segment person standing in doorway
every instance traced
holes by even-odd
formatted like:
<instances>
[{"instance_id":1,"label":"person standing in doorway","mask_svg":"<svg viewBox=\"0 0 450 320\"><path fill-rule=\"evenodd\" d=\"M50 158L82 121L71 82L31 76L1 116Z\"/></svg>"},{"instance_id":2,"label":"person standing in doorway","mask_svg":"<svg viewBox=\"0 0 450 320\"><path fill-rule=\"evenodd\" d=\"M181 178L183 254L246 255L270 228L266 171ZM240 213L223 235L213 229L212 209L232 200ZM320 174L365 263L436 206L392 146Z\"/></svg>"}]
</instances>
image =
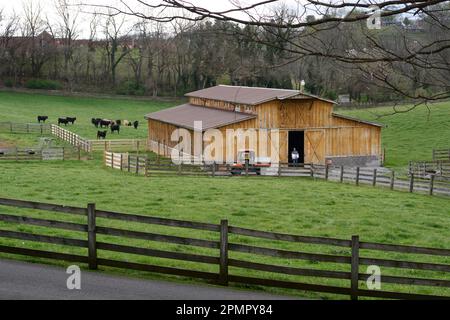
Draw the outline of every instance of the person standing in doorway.
<instances>
[{"instance_id":1,"label":"person standing in doorway","mask_svg":"<svg viewBox=\"0 0 450 320\"><path fill-rule=\"evenodd\" d=\"M298 151L294 148L291 155L292 157L293 162L294 166L297 166L299 161L300 155Z\"/></svg>"}]
</instances>

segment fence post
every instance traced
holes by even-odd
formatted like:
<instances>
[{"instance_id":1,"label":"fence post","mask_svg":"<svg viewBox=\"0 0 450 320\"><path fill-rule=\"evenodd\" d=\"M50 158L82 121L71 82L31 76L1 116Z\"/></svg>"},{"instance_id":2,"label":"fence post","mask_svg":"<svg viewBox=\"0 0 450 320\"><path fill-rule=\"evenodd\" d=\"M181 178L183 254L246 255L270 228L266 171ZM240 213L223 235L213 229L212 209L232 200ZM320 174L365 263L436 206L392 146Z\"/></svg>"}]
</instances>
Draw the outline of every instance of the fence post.
<instances>
[{"instance_id":1,"label":"fence post","mask_svg":"<svg viewBox=\"0 0 450 320\"><path fill-rule=\"evenodd\" d=\"M341 166L340 177L340 183L343 183L344 181L344 173L345 171L344 166Z\"/></svg>"},{"instance_id":2,"label":"fence post","mask_svg":"<svg viewBox=\"0 0 450 320\"><path fill-rule=\"evenodd\" d=\"M215 161L212 165L212 176L215 177L216 175L216 165Z\"/></svg>"},{"instance_id":3,"label":"fence post","mask_svg":"<svg viewBox=\"0 0 450 320\"><path fill-rule=\"evenodd\" d=\"M123 155L121 152L120 157L120 170L123 171Z\"/></svg>"},{"instance_id":4,"label":"fence post","mask_svg":"<svg viewBox=\"0 0 450 320\"><path fill-rule=\"evenodd\" d=\"M228 286L228 276L229 272L228 267L228 233L229 229L228 224L228 220L223 220L221 221L220 232L220 266L219 283L224 286Z\"/></svg>"},{"instance_id":5,"label":"fence post","mask_svg":"<svg viewBox=\"0 0 450 320\"><path fill-rule=\"evenodd\" d=\"M314 164L311 164L311 178L315 179L314 178L315 174L314 169Z\"/></svg>"},{"instance_id":6,"label":"fence post","mask_svg":"<svg viewBox=\"0 0 450 320\"><path fill-rule=\"evenodd\" d=\"M431 175L430 180L429 195L432 196L434 192L434 185L435 175Z\"/></svg>"},{"instance_id":7,"label":"fence post","mask_svg":"<svg viewBox=\"0 0 450 320\"><path fill-rule=\"evenodd\" d=\"M356 174L356 185L359 186L360 174L360 167L357 167Z\"/></svg>"},{"instance_id":8,"label":"fence post","mask_svg":"<svg viewBox=\"0 0 450 320\"><path fill-rule=\"evenodd\" d=\"M98 269L97 257L96 236L96 205L92 203L93 204L88 204L87 210L88 216L88 262L90 270L94 270Z\"/></svg>"},{"instance_id":9,"label":"fence post","mask_svg":"<svg viewBox=\"0 0 450 320\"><path fill-rule=\"evenodd\" d=\"M329 166L330 165L326 164L325 171L325 180L328 181L329 179Z\"/></svg>"},{"instance_id":10,"label":"fence post","mask_svg":"<svg viewBox=\"0 0 450 320\"><path fill-rule=\"evenodd\" d=\"M358 295L359 273L359 236L353 236L352 239L352 246L351 267L351 299L354 300L358 300Z\"/></svg>"},{"instance_id":11,"label":"fence post","mask_svg":"<svg viewBox=\"0 0 450 320\"><path fill-rule=\"evenodd\" d=\"M145 177L149 177L149 169L150 163L149 165L150 160L147 156L145 159Z\"/></svg>"},{"instance_id":12,"label":"fence post","mask_svg":"<svg viewBox=\"0 0 450 320\"><path fill-rule=\"evenodd\" d=\"M136 165L135 171L136 175L139 175L139 168L140 158L138 155L136 158L136 162L135 167Z\"/></svg>"},{"instance_id":13,"label":"fence post","mask_svg":"<svg viewBox=\"0 0 450 320\"><path fill-rule=\"evenodd\" d=\"M412 193L413 193L414 189L414 173L411 173L410 180L409 192Z\"/></svg>"},{"instance_id":14,"label":"fence post","mask_svg":"<svg viewBox=\"0 0 450 320\"><path fill-rule=\"evenodd\" d=\"M375 187L377 182L377 169L374 169L373 176L373 187Z\"/></svg>"},{"instance_id":15,"label":"fence post","mask_svg":"<svg viewBox=\"0 0 450 320\"><path fill-rule=\"evenodd\" d=\"M278 173L277 171L278 177L280 177L282 176L282 165L283 164L279 163L278 168Z\"/></svg>"},{"instance_id":16,"label":"fence post","mask_svg":"<svg viewBox=\"0 0 450 320\"><path fill-rule=\"evenodd\" d=\"M391 176L390 189L393 190L394 190L395 184L395 171L393 171L391 172Z\"/></svg>"},{"instance_id":17,"label":"fence post","mask_svg":"<svg viewBox=\"0 0 450 320\"><path fill-rule=\"evenodd\" d=\"M249 175L249 161L246 161L245 166L245 176L248 177Z\"/></svg>"},{"instance_id":18,"label":"fence post","mask_svg":"<svg viewBox=\"0 0 450 320\"><path fill-rule=\"evenodd\" d=\"M78 161L82 160L81 159L81 147L79 144L78 148L77 152L78 150Z\"/></svg>"}]
</instances>

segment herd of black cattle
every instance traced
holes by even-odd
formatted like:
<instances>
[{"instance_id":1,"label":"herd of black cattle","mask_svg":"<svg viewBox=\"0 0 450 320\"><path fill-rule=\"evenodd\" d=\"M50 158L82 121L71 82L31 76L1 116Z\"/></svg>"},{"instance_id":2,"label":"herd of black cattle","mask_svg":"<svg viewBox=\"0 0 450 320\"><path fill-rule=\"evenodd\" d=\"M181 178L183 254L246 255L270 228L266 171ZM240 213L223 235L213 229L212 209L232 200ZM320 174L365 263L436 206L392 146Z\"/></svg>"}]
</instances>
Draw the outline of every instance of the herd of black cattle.
<instances>
[{"instance_id":1,"label":"herd of black cattle","mask_svg":"<svg viewBox=\"0 0 450 320\"><path fill-rule=\"evenodd\" d=\"M139 126L139 121L132 122L127 120L117 120L115 121L106 119L98 118L92 118L91 123L97 128L110 128L112 134L116 132L120 135L121 126L133 127L137 130ZM58 125L64 124L66 126L70 124L74 125L78 118L72 117L67 117L65 118L58 118ZM106 139L108 131L97 131L97 139ZM50 118L48 116L38 116L38 123L45 122Z\"/></svg>"}]
</instances>

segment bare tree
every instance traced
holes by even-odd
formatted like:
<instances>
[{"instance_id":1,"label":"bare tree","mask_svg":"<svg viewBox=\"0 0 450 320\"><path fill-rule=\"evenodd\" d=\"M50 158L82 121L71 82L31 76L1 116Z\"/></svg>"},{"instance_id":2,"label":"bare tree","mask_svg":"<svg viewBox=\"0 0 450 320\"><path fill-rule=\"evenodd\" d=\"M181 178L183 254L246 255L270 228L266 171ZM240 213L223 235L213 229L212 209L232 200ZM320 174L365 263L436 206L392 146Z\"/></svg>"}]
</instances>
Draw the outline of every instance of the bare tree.
<instances>
[{"instance_id":1,"label":"bare tree","mask_svg":"<svg viewBox=\"0 0 450 320\"><path fill-rule=\"evenodd\" d=\"M138 9L131 1L123 0L121 6L106 6L111 13L127 15L158 22L173 22L181 19L196 22L212 19L218 21L232 22L242 26L254 27L254 33L249 36L254 41L284 52L287 63L308 57L326 58L358 71L374 84L398 95L424 103L450 98L450 87L447 76L450 72L448 56L450 49L450 7L448 1L434 0L401 1L393 0L341 1L292 0L289 14L280 15L276 7L282 0L261 0L248 5L243 5L237 0L230 1L230 8L222 10L215 10L196 5L194 1L172 0L164 0L157 2L143 0L139 2L142 7ZM419 20L425 24L424 28L433 29L435 36L426 38L415 37L409 26L394 36L386 37L382 30L375 30L367 23L377 16L383 21L403 20L407 17ZM350 34L343 34L350 30Z\"/></svg>"}]
</instances>

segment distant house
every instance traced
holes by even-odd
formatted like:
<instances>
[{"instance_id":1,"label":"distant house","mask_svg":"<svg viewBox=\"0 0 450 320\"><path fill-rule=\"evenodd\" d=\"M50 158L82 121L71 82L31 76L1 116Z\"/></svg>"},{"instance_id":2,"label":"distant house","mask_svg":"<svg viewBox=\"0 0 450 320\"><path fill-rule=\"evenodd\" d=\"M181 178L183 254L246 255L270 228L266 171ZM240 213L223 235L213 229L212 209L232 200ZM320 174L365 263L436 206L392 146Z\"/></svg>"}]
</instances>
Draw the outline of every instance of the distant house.
<instances>
[{"instance_id":1,"label":"distant house","mask_svg":"<svg viewBox=\"0 0 450 320\"><path fill-rule=\"evenodd\" d=\"M279 139L276 143L276 154L270 154L271 159L278 158L280 162L285 163L292 161L291 154L294 148L300 152L300 162L319 164L332 163L336 165L379 165L381 157L381 137L382 125L375 123L347 117L334 113L335 102L295 90L224 86L218 86L186 94L190 102L180 106L147 115L150 146L153 151L167 154L167 148L174 148L179 142L171 141L172 134L176 129L183 128L193 133L196 120L203 122L203 132L209 129L217 129L225 133L227 129L254 129L258 131L275 129L279 129ZM258 146L272 142L258 140ZM233 140L224 142L229 146L235 144ZM234 155L236 159L238 150L234 149Z\"/></svg>"}]
</instances>

